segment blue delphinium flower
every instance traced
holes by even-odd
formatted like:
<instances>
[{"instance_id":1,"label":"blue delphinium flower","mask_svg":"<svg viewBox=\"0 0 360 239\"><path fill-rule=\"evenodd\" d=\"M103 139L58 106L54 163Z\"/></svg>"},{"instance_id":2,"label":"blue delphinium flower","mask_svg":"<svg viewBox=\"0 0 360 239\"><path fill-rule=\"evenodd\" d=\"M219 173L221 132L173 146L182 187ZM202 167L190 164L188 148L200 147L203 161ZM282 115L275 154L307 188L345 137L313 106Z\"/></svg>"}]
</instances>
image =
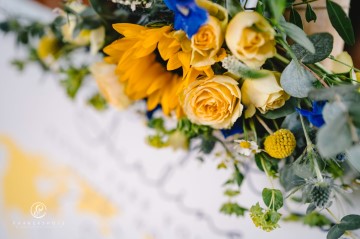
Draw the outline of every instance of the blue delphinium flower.
<instances>
[{"instance_id":1,"label":"blue delphinium flower","mask_svg":"<svg viewBox=\"0 0 360 239\"><path fill-rule=\"evenodd\" d=\"M314 101L312 104L312 111L296 108L297 112L303 116L307 118L310 123L319 128L323 125L325 124L325 122L322 113L324 107L326 103L325 101Z\"/></svg>"},{"instance_id":2,"label":"blue delphinium flower","mask_svg":"<svg viewBox=\"0 0 360 239\"><path fill-rule=\"evenodd\" d=\"M184 30L190 39L208 19L208 14L206 10L198 6L195 2L195 0L163 0L169 9L173 11L175 15L174 26L174 30Z\"/></svg>"}]
</instances>

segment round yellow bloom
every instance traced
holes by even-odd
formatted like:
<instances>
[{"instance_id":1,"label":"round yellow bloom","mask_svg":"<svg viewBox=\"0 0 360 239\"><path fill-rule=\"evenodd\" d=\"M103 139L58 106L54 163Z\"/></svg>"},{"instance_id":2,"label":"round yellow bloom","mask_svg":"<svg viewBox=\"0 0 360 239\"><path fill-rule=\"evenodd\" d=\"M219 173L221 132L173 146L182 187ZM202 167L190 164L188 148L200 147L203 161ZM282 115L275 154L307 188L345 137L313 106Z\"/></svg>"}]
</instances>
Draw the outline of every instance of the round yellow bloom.
<instances>
[{"instance_id":1,"label":"round yellow bloom","mask_svg":"<svg viewBox=\"0 0 360 239\"><path fill-rule=\"evenodd\" d=\"M56 37L50 35L46 35L40 39L37 51L39 57L44 60L46 58L50 56L56 58L55 55L58 51L60 46L60 42L58 41Z\"/></svg>"},{"instance_id":2,"label":"round yellow bloom","mask_svg":"<svg viewBox=\"0 0 360 239\"><path fill-rule=\"evenodd\" d=\"M115 73L116 65L110 64L103 62L93 64L90 68L91 74L95 79L98 86L100 92L108 103L113 106L119 109L123 109L128 107L132 102L125 93L125 87L124 83L120 82L118 77Z\"/></svg>"},{"instance_id":3,"label":"round yellow bloom","mask_svg":"<svg viewBox=\"0 0 360 239\"><path fill-rule=\"evenodd\" d=\"M271 156L271 157L279 159L285 158L289 156L293 153L294 150L296 145L296 140L292 132L286 129L280 129L273 134L269 136L265 139L264 146L265 151Z\"/></svg>"},{"instance_id":4,"label":"round yellow bloom","mask_svg":"<svg viewBox=\"0 0 360 239\"><path fill-rule=\"evenodd\" d=\"M218 61L217 55L223 43L224 39L224 35L222 30L220 21L216 18L212 16L209 16L208 22L199 29L198 31L191 39L192 54L191 63L194 67L201 67L213 64Z\"/></svg>"},{"instance_id":5,"label":"round yellow bloom","mask_svg":"<svg viewBox=\"0 0 360 239\"><path fill-rule=\"evenodd\" d=\"M238 82L228 76L220 75L216 75L209 78L208 77L197 80L191 83L184 91L182 95L182 103L183 109L189 120L196 124L207 125L217 129L230 128L233 124L241 115L243 107L240 102L241 98L241 93L238 87Z\"/></svg>"},{"instance_id":6,"label":"round yellow bloom","mask_svg":"<svg viewBox=\"0 0 360 239\"><path fill-rule=\"evenodd\" d=\"M245 112L245 117L247 118L252 117L255 113L257 108L260 112L264 114L269 110L273 110L282 107L285 103L290 97L279 85L280 78L280 74L275 72L267 71L268 74L265 77L257 79L246 79L243 83L241 88L242 98L242 102L247 108Z\"/></svg>"},{"instance_id":7,"label":"round yellow bloom","mask_svg":"<svg viewBox=\"0 0 360 239\"><path fill-rule=\"evenodd\" d=\"M227 45L232 53L240 60L244 62L247 65L251 67L257 68L263 65L267 58L270 58L274 56L276 52L275 43L275 31L262 15L256 12L240 12L231 20L228 26L225 37Z\"/></svg>"}]
</instances>

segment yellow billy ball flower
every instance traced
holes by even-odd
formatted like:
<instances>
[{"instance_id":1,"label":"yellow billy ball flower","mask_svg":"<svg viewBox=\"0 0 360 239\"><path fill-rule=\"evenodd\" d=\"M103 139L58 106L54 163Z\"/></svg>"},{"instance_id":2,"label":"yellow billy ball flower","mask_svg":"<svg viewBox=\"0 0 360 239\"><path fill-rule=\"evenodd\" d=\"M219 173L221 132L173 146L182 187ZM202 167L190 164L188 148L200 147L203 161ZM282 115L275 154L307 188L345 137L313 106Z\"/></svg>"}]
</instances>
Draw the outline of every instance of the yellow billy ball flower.
<instances>
[{"instance_id":1,"label":"yellow billy ball flower","mask_svg":"<svg viewBox=\"0 0 360 239\"><path fill-rule=\"evenodd\" d=\"M264 148L267 153L274 158L280 159L285 158L291 155L293 152L295 148L296 144L296 140L292 132L286 129L280 129L273 134L269 136L265 139L264 146Z\"/></svg>"}]
</instances>

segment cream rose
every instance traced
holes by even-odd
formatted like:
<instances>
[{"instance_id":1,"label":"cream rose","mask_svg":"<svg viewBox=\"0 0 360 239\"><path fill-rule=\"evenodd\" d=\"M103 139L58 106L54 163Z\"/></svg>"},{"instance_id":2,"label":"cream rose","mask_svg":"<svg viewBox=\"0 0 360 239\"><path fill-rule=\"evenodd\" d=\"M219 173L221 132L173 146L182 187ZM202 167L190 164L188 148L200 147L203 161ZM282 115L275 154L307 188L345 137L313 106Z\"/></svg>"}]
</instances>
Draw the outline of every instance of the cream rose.
<instances>
[{"instance_id":1,"label":"cream rose","mask_svg":"<svg viewBox=\"0 0 360 239\"><path fill-rule=\"evenodd\" d=\"M212 16L209 16L208 22L200 28L196 34L192 36L191 41L192 54L191 61L191 65L197 67L201 67L211 65L218 61L217 59L217 55L223 43L224 39L224 34L222 30L220 21L216 18Z\"/></svg>"},{"instance_id":2,"label":"cream rose","mask_svg":"<svg viewBox=\"0 0 360 239\"><path fill-rule=\"evenodd\" d=\"M232 53L240 60L250 67L256 68L261 67L265 63L266 59L274 56L276 52L275 44L275 31L262 15L256 12L240 12L231 20L228 26L225 37L227 45Z\"/></svg>"},{"instance_id":3,"label":"cream rose","mask_svg":"<svg viewBox=\"0 0 360 239\"><path fill-rule=\"evenodd\" d=\"M191 83L184 91L181 97L181 100L184 111L190 121L197 124L210 126L216 129L230 128L233 124L241 115L243 107L240 102L241 100L241 93L238 87L238 82L228 76L220 75L216 75L209 78L202 78Z\"/></svg>"},{"instance_id":4,"label":"cream rose","mask_svg":"<svg viewBox=\"0 0 360 239\"><path fill-rule=\"evenodd\" d=\"M123 109L128 107L132 102L125 93L125 87L123 83L119 81L118 77L115 73L116 65L109 64L102 62L93 64L90 68L90 72L95 79L98 86L100 92L109 104L119 109Z\"/></svg>"},{"instance_id":5,"label":"cream rose","mask_svg":"<svg viewBox=\"0 0 360 239\"><path fill-rule=\"evenodd\" d=\"M285 103L290 97L279 85L280 78L280 74L276 72L266 71L269 73L265 77L258 79L246 79L243 83L241 88L242 98L242 102L247 108L245 112L245 117L247 118L251 117L255 114L256 108L263 114L270 110L273 110L282 107Z\"/></svg>"}]
</instances>

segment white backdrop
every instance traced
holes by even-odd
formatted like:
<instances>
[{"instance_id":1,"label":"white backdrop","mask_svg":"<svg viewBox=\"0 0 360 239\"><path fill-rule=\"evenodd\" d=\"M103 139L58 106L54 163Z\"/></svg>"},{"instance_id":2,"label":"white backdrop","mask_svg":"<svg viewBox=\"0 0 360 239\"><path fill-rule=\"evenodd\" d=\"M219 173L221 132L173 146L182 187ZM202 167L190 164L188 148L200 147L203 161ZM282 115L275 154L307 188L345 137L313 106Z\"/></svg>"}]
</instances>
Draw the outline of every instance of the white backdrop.
<instances>
[{"instance_id":1,"label":"white backdrop","mask_svg":"<svg viewBox=\"0 0 360 239\"><path fill-rule=\"evenodd\" d=\"M210 157L202 164L194 156L185 152L167 150L155 150L145 145L144 138L148 132L141 117L137 114L135 109L129 112L120 112L110 109L102 113L97 112L87 106L82 99L73 102L68 99L55 76L45 75L35 66L28 67L22 74L8 64L15 57L22 57L25 53L16 46L14 37L1 35L0 44L0 185L0 238L67 238L168 239L198 239L277 238L325 238L325 234L317 229L312 229L293 223L281 223L281 228L269 234L254 227L248 214L243 218L228 217L219 213L220 205L228 200L222 194L222 185L230 172L216 170L219 159ZM238 201L242 205L248 207L262 198L256 192L269 184L254 168L251 176L247 179ZM51 12L24 0L0 0L0 6L14 12L51 20ZM46 205L46 215L41 218L34 218L31 214L30 206L39 200ZM301 212L302 208L293 208Z\"/></svg>"}]
</instances>

